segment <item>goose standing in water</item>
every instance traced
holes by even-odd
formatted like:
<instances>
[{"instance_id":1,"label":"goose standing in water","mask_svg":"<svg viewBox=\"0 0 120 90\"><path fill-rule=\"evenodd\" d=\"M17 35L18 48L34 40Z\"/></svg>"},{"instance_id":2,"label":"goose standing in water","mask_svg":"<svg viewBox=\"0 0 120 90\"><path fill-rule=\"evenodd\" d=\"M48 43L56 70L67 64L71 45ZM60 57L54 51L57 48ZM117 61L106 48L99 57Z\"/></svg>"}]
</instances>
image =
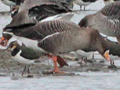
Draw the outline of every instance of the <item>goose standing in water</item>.
<instances>
[{"instance_id":1,"label":"goose standing in water","mask_svg":"<svg viewBox=\"0 0 120 90\"><path fill-rule=\"evenodd\" d=\"M87 27L87 26L97 29L99 32L109 36L112 36L117 38L119 45L120 43L120 1L117 2L117 1L113 3L110 3L112 4L106 6L101 10L94 14L85 16L79 23L79 26L83 27Z\"/></svg>"},{"instance_id":2,"label":"goose standing in water","mask_svg":"<svg viewBox=\"0 0 120 90\"><path fill-rule=\"evenodd\" d=\"M96 2L98 0L74 0L74 3L78 5L80 5L80 10L82 10L82 6L84 6L84 11L85 9L85 7L90 4Z\"/></svg>"},{"instance_id":3,"label":"goose standing in water","mask_svg":"<svg viewBox=\"0 0 120 90\"><path fill-rule=\"evenodd\" d=\"M97 30L89 28L81 28L77 25L71 22L69 22L61 20L52 20L54 21L50 21L39 23L39 24L29 28L20 30L18 29L17 31L17 27L8 27L4 29L3 34L3 38L7 39L8 41L6 46L5 44L6 48L12 41L16 41L18 39L24 43L26 47L30 47L34 49L36 48L37 50L40 49L42 54L43 52L44 54L49 56L53 58L54 64L54 68L53 72L59 73L60 72L58 67L57 64L57 56L58 56L62 53L67 53L73 51L79 50L80 49L84 50L88 48L92 48L93 50L97 51L105 58L109 61L111 61L109 57L109 53L107 50L107 45L104 40L100 35ZM27 41L24 39L22 38L28 38ZM2 43L4 40L1 41L1 42ZM32 46L31 44L32 42Z\"/></svg>"}]
</instances>

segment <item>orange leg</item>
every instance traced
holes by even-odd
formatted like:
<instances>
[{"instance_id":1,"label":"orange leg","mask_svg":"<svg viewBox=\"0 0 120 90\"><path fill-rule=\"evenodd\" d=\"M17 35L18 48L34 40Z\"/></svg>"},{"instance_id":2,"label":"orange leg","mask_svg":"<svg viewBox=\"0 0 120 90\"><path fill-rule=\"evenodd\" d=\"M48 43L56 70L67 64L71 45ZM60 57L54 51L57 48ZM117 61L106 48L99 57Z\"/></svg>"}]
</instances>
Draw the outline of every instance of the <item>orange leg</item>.
<instances>
[{"instance_id":1,"label":"orange leg","mask_svg":"<svg viewBox=\"0 0 120 90\"><path fill-rule=\"evenodd\" d=\"M52 57L53 59L54 64L54 68L53 72L58 73L65 73L62 71L60 71L58 66L57 65L57 57Z\"/></svg>"}]
</instances>

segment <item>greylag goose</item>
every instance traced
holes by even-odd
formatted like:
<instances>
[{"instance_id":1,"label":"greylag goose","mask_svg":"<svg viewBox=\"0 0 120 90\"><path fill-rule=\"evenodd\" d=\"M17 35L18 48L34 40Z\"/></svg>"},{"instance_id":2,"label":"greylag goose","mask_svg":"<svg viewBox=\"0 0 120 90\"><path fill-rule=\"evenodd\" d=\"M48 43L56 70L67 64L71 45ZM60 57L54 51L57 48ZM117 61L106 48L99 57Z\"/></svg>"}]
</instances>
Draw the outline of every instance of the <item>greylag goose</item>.
<instances>
[{"instance_id":1,"label":"greylag goose","mask_svg":"<svg viewBox=\"0 0 120 90\"><path fill-rule=\"evenodd\" d=\"M106 6L101 10L94 14L85 16L79 23L79 26L83 27L87 27L87 26L97 29L99 32L109 36L113 36L117 38L119 44L120 42L120 32L119 34L120 30L120 2L118 1L119 2L115 2L111 4Z\"/></svg>"},{"instance_id":2,"label":"greylag goose","mask_svg":"<svg viewBox=\"0 0 120 90\"><path fill-rule=\"evenodd\" d=\"M80 5L80 10L82 10L82 6L84 6L84 11L85 9L85 7L90 4L96 2L98 0L74 0L74 3L78 5Z\"/></svg>"},{"instance_id":3,"label":"greylag goose","mask_svg":"<svg viewBox=\"0 0 120 90\"><path fill-rule=\"evenodd\" d=\"M10 42L14 41L18 39L23 42L27 47L31 45L35 50L35 48L37 45L37 49L41 49L41 52L52 57L54 62L54 72L59 72L58 68L56 65L57 60L56 56L57 56L61 53L68 53L68 52L77 50L81 49L83 50L87 48L92 48L97 51L104 57L109 61L110 61L109 54L108 56L107 46L104 40L100 35L97 30L89 28L81 28L77 25L71 22L69 22L61 20L52 20L54 21L50 21L39 23L39 24L29 28L20 30L18 29L17 31L17 27L13 28L5 28L3 32L3 37L9 40L7 44L9 45ZM28 38L30 40L32 40L28 43L28 39L27 41L24 39L23 41L23 38ZM15 39L16 37L13 36L17 36L17 38L17 39ZM34 46L35 43L36 46Z\"/></svg>"}]
</instances>

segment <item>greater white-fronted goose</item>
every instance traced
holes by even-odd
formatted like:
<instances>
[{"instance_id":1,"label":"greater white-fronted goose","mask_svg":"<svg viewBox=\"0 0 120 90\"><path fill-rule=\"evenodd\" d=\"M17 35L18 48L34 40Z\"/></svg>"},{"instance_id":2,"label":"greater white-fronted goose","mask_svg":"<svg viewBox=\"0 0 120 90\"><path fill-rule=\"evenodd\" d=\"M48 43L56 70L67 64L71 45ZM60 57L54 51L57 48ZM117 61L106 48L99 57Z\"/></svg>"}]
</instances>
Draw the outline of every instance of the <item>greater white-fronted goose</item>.
<instances>
[{"instance_id":1,"label":"greater white-fronted goose","mask_svg":"<svg viewBox=\"0 0 120 90\"><path fill-rule=\"evenodd\" d=\"M82 10L82 6L84 6L84 10L85 10L85 6L86 6L97 1L98 0L74 0L74 3L78 5L80 5L80 10Z\"/></svg>"},{"instance_id":2,"label":"greater white-fronted goose","mask_svg":"<svg viewBox=\"0 0 120 90\"><path fill-rule=\"evenodd\" d=\"M117 39L119 44L120 42L120 32L119 34L120 30L120 2L118 1L119 2L115 2L111 4L104 7L103 9L96 13L91 15L86 16L80 21L79 26L83 27L87 27L88 26L96 29L101 33L105 34L109 36L115 36Z\"/></svg>"},{"instance_id":3,"label":"greater white-fronted goose","mask_svg":"<svg viewBox=\"0 0 120 90\"><path fill-rule=\"evenodd\" d=\"M59 72L59 68L56 65L56 56L61 54L71 52L69 51L74 51L82 49L83 50L87 48L91 48L98 51L100 54L108 60L110 61L110 59L108 55L107 49L107 45L104 40L100 35L98 31L93 29L87 28L81 28L77 29L71 30L55 33L51 35L49 35L41 40L40 42L39 40L38 46L43 49L49 53L53 56L53 59L55 63L55 67L54 71L57 72Z\"/></svg>"},{"instance_id":4,"label":"greater white-fronted goose","mask_svg":"<svg viewBox=\"0 0 120 90\"><path fill-rule=\"evenodd\" d=\"M71 22L69 22L61 20L52 20L54 21L49 21L41 23L40 23L37 25L26 29L22 29L22 33L18 28L18 30L13 28L9 29L6 28L3 32L3 34L4 38L9 39L8 43L6 44L9 44L12 40L14 35L18 36L17 40L18 39L21 40L25 45L30 47L30 44L33 48L37 47L32 45L36 44L34 45L38 44L37 49L40 48L42 53L45 53L45 55L52 53L52 55L50 54L54 61L54 66L55 66L53 71L55 72L59 72L58 67L56 65L57 60L56 55L57 57L60 53L66 53L72 51L78 50L81 49L92 48L97 51L104 57L109 61L110 61L110 59L108 54L109 53L105 51L107 50L107 46L104 40L100 35L97 30L96 30L89 28L81 28L77 25ZM28 43L28 41L25 41L21 38L27 38L32 40ZM37 41L32 43L33 40L35 40ZM8 33L9 35L7 35ZM7 37L9 36L9 38ZM12 38L10 38L11 36ZM55 54L56 56L54 56Z\"/></svg>"}]
</instances>

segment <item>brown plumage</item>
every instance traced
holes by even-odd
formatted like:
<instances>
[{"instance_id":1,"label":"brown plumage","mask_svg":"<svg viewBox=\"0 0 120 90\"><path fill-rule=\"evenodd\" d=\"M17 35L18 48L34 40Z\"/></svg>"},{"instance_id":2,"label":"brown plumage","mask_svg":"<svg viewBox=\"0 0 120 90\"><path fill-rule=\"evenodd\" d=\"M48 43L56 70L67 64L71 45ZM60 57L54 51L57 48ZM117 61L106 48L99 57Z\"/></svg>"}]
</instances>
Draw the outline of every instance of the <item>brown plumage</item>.
<instances>
[{"instance_id":1,"label":"brown plumage","mask_svg":"<svg viewBox=\"0 0 120 90\"><path fill-rule=\"evenodd\" d=\"M34 26L27 28L23 28L26 26L22 26L21 29L19 27L21 26L16 27L18 26L14 27L8 27L4 28L3 35L4 38L8 39L8 40L12 38L12 36L8 34L5 33L4 35L4 32L9 32L7 33L11 32L15 35L18 36L23 37L34 40L39 40L39 41L41 40L48 35L58 32L61 32L67 30L73 30L77 28L79 28L79 26L71 22L69 22L61 20L52 20L54 21L50 21L39 23ZM58 62L62 68L63 65L67 65L65 61L61 58L58 56L57 55L58 61ZM28 42L26 42L24 43L26 47L29 47L25 44ZM34 47L30 47L34 49L36 47L32 46ZM37 47L38 49L40 48L38 47ZM30 43L31 45L31 42Z\"/></svg>"},{"instance_id":2,"label":"brown plumage","mask_svg":"<svg viewBox=\"0 0 120 90\"><path fill-rule=\"evenodd\" d=\"M57 63L56 65L57 60L56 59L57 57L52 56L54 55L59 56L60 53L67 53L71 51L74 51L80 49L92 48L99 52L101 55L109 60L105 55L106 54L107 46L103 39L100 35L97 30L89 28L81 28L77 25L71 22L60 20L52 20L54 21L50 21L39 23L36 25L32 27L26 28L20 30L15 28L16 29L12 28L4 29L3 34L7 34L7 32L11 32L17 36L28 38L33 40L37 40L39 41L38 46L38 48L41 48L45 50L49 53L52 53L51 57L54 59L55 67L54 71L57 72L59 72L58 67L56 71ZM23 43L26 45L27 42ZM34 45L33 48L35 48ZM45 54L47 54L46 51Z\"/></svg>"},{"instance_id":3,"label":"brown plumage","mask_svg":"<svg viewBox=\"0 0 120 90\"><path fill-rule=\"evenodd\" d=\"M66 21L62 20L51 20L53 21L41 22L36 24L36 25L26 28L26 25L20 26L15 26L17 27L11 26L13 27L9 26L9 25L4 28L3 33L6 32L12 32L14 35L23 37L28 38L34 40L40 40L47 36L48 35L58 32L67 31L65 30L70 30L79 29L79 26L71 22Z\"/></svg>"},{"instance_id":4,"label":"brown plumage","mask_svg":"<svg viewBox=\"0 0 120 90\"><path fill-rule=\"evenodd\" d=\"M80 49L91 48L95 49L96 50L102 55L104 54L107 49L107 45L104 40L100 35L97 30L89 28L76 28L78 29L64 31L62 32L55 33L51 35L49 35L41 40L38 45L40 47L47 51L56 55L59 54L63 53L67 53L71 51L75 51Z\"/></svg>"},{"instance_id":5,"label":"brown plumage","mask_svg":"<svg viewBox=\"0 0 120 90\"><path fill-rule=\"evenodd\" d=\"M65 0L26 0L21 6L19 10L19 12L25 9L29 9L33 7L38 6L45 4L47 5L51 4L52 5L56 5L54 4L62 6L65 5L67 9L67 7L71 4L68 5L68 2ZM73 0L71 0L71 1L72 1Z\"/></svg>"},{"instance_id":6,"label":"brown plumage","mask_svg":"<svg viewBox=\"0 0 120 90\"><path fill-rule=\"evenodd\" d=\"M28 10L28 13L25 14L29 15L27 17L31 18L32 16L35 20L35 17L37 21L39 21L47 17L62 13L65 13L71 11L69 7L69 6L68 2L63 0L64 1L58 0L26 0L20 7L18 12L20 13L20 12L24 10Z\"/></svg>"},{"instance_id":7,"label":"brown plumage","mask_svg":"<svg viewBox=\"0 0 120 90\"><path fill-rule=\"evenodd\" d=\"M43 46L47 48L54 47L51 45L54 45L55 52L52 48L52 53L57 53L61 52L62 53L76 50L81 49L90 48L94 48L94 49L99 51L101 53L99 54L104 54L104 50L105 51L107 46L106 45L103 39L100 35L97 30L89 28L81 28L77 25L71 22L69 22L62 20L52 20L54 21L50 21L39 23L38 24L34 26L29 28L21 29L20 30L15 28L16 29L12 28L10 29L9 27L8 29L6 28L4 29L3 34L6 34L10 32L17 36L23 37L34 40L38 40L40 43L40 44L43 44ZM50 43L52 43L44 46L44 43L45 42L46 44L46 41ZM41 45L39 46L41 47ZM49 51L48 49L47 51ZM50 51L51 53L51 50ZM60 50L62 51L59 51Z\"/></svg>"},{"instance_id":8,"label":"brown plumage","mask_svg":"<svg viewBox=\"0 0 120 90\"><path fill-rule=\"evenodd\" d=\"M65 53L82 49L83 50L88 48L92 48L93 50L97 51L104 57L109 61L110 61L108 54L106 57L107 45L105 41L102 36L101 36L97 30L89 28L77 28L73 30L62 31L64 32L58 32L47 36L40 41L39 40L38 46L43 49L49 53L51 53L53 57L54 62L56 62L57 61L55 57L55 56ZM55 68L54 71L57 72L61 72L57 66L57 64L55 64Z\"/></svg>"},{"instance_id":9,"label":"brown plumage","mask_svg":"<svg viewBox=\"0 0 120 90\"><path fill-rule=\"evenodd\" d=\"M119 34L120 30L120 1L116 2L115 2L111 4L106 6L101 10L94 14L90 15L89 15L85 17L80 21L79 26L83 27L87 27L88 26L96 29L100 32L109 36L115 36L118 40L120 43L120 32Z\"/></svg>"}]
</instances>

